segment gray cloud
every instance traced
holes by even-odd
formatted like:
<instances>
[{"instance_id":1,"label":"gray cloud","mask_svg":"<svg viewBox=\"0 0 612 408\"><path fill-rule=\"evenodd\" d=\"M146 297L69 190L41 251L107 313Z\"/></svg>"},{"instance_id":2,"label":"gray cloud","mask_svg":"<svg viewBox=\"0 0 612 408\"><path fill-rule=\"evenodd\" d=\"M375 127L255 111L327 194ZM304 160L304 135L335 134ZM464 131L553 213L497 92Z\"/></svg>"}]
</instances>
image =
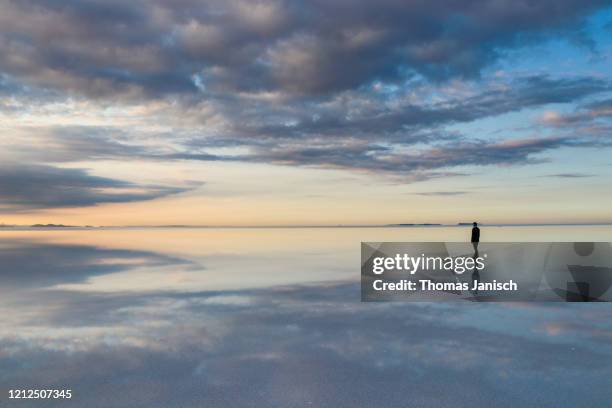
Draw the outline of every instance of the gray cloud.
<instances>
[{"instance_id":1,"label":"gray cloud","mask_svg":"<svg viewBox=\"0 0 612 408\"><path fill-rule=\"evenodd\" d=\"M30 127L25 130L17 131L11 131L10 136L0 142L2 150L0 157L5 156L7 160L40 163L60 163L91 160L117 160L121 159L172 160L186 159L207 161L224 160L229 158L200 152L187 154L180 150L170 148L163 143L172 137L165 134L147 133L140 136L117 128L96 126L54 126L50 127Z\"/></svg>"},{"instance_id":2,"label":"gray cloud","mask_svg":"<svg viewBox=\"0 0 612 408\"><path fill-rule=\"evenodd\" d=\"M293 165L394 173L420 180L437 176L431 171L466 165L500 165L527 164L542 161L533 155L562 147L583 147L602 145L606 141L593 139L588 134L521 138L485 141L473 136L445 130L445 126L473 121L537 106L578 101L588 96L608 91L610 85L605 81L593 78L565 78L557 79L546 76L530 76L480 90L468 96L448 98L441 102L417 104L411 101L397 101L391 109L369 93L350 94L339 102L328 103L321 107L309 104L272 109L267 104L254 109L236 110L231 116L235 119L227 133L208 138L193 138L183 142L187 152L173 156L184 159L218 160L222 158L205 154L199 159L198 150L219 146L248 146L251 153L222 159Z\"/></svg>"},{"instance_id":3,"label":"gray cloud","mask_svg":"<svg viewBox=\"0 0 612 408\"><path fill-rule=\"evenodd\" d=\"M151 113L144 107L139 118L169 128L183 120L186 128L136 135L132 128L56 127L44 134L30 135L4 148L5 155L28 163L61 163L89 160L116 160L128 157L151 160L235 161L330 168L398 175L406 181L461 174L455 167L479 165L520 165L544 161L546 152L557 148L604 145L604 139L595 140L585 133L484 140L480 135L462 134L450 127L529 108L579 102L611 90L608 81L592 77L553 77L546 75L479 78L480 71L508 48L517 48L553 34L589 42L581 30L586 16L602 7L604 2L560 1L474 1L414 3L392 0L373 3L362 1L300 1L262 0L255 4L241 0L200 2L189 0L164 1L6 1L0 21L0 93L19 98L22 103L13 106L0 101L0 110L23 109L31 102L72 97L104 100L99 103L154 103L164 107ZM68 205L144 200L187 191L183 188L124 185L92 178L90 187L62 187ZM608 112L606 106L586 102L583 109L556 127ZM30 192L7 196L11 206L27 205ZM240 154L217 153L216 148L240 148ZM454 90L450 78L471 78ZM58 198L41 201L43 206L63 206ZM158 113L175 119L171 124L152 116ZM588 131L605 135L607 126Z\"/></svg>"},{"instance_id":4,"label":"gray cloud","mask_svg":"<svg viewBox=\"0 0 612 408\"><path fill-rule=\"evenodd\" d=\"M44 165L22 165L2 164L0 168L0 210L5 211L13 211L33 209L84 206L90 206L106 203L120 203L149 200L177 194L191 190L195 186L176 187L138 184L120 180L90 175L85 169L62 168Z\"/></svg>"},{"instance_id":5,"label":"gray cloud","mask_svg":"<svg viewBox=\"0 0 612 408\"><path fill-rule=\"evenodd\" d=\"M113 128L79 126L31 129L22 135L22 141L3 146L8 157L37 162L63 162L104 159L139 158L149 160L235 161L329 168L395 174L408 181L458 174L452 167L476 165L510 165L536 163L543 160L538 154L562 147L587 147L601 144L605 141L578 134L548 137L508 138L504 140L485 140L446 130L445 126L477 120L540 105L578 101L590 95L605 92L610 88L607 82L590 78L556 79L545 76L530 76L476 92L463 98L451 97L445 101L418 105L410 101L399 103L393 108L386 108L367 94L358 94L347 103L336 103L319 108L301 104L279 108L265 104L249 109L238 102L226 104L226 116L233 118L230 128L212 135L197 135L179 137L173 134L145 134L140 136ZM230 155L213 154L208 151L218 147L247 147L245 153Z\"/></svg>"},{"instance_id":6,"label":"gray cloud","mask_svg":"<svg viewBox=\"0 0 612 408\"><path fill-rule=\"evenodd\" d=\"M445 125L468 122L542 105L577 101L587 96L607 91L611 88L607 81L590 77L567 78L552 78L546 75L533 75L483 87L472 94L446 97L443 101L431 103L402 100L395 101L392 108L370 92L365 92L350 94L338 101L322 105L315 103L280 108L261 106L257 109L235 112L232 134L261 139L274 138L322 137L327 140L342 136L373 138L399 143L423 143L455 136L433 131Z\"/></svg>"},{"instance_id":7,"label":"gray cloud","mask_svg":"<svg viewBox=\"0 0 612 408\"><path fill-rule=\"evenodd\" d=\"M481 68L496 60L502 50L523 45L548 34L563 35L588 41L581 29L584 17L607 3L603 1L547 0L534 3L526 1L462 1L451 3L440 1L409 3L397 0L371 1L299 1L267 0L254 3L239 0L198 2L190 0L175 2L160 0L124 2L116 1L5 1L0 24L0 69L34 84L98 96L112 96L118 93L156 96L175 93L197 93L201 88L212 91L243 90L278 90L290 94L322 94L359 87L376 79L389 80L411 77L415 72L433 79L478 76Z\"/></svg>"},{"instance_id":8,"label":"gray cloud","mask_svg":"<svg viewBox=\"0 0 612 408\"><path fill-rule=\"evenodd\" d=\"M14 160L53 163L93 160L114 160L128 158L159 160L233 161L340 169L396 175L406 182L463 174L453 168L462 166L519 165L541 162L546 152L563 147L587 147L606 144L604 140L577 133L554 136L485 140L445 129L450 125L469 122L535 106L580 101L589 96L608 91L609 83L593 78L553 78L546 76L529 76L524 78L489 85L463 97L450 96L443 101L418 104L410 100L400 100L390 109L369 93L357 92L319 107L302 101L283 106L257 102L252 105L233 100L227 100L222 107L224 115L231 119L229 127L215 133L201 135L193 130L188 135L148 132L140 134L112 127L72 126L45 128L29 128L6 139L2 144L4 155ZM56 189L56 194L66 194L66 205L92 205L96 203L146 200L187 191L190 187L173 188L144 185L144 191L132 192L137 186L126 184L115 184L91 178L92 187L77 190L71 187ZM214 154L209 151L219 147L241 147L245 152L238 154ZM15 205L27 205L28 193L9 200ZM590 102L584 105L602 112L604 105ZM40 198L46 205L63 206L57 196L57 203ZM102 192L103 188L115 188L115 193ZM30 194L34 200L34 191L43 191L32 187Z\"/></svg>"},{"instance_id":9,"label":"gray cloud","mask_svg":"<svg viewBox=\"0 0 612 408\"><path fill-rule=\"evenodd\" d=\"M590 174L576 173L561 173L557 174L552 174L544 177L563 178L586 178L595 176Z\"/></svg>"},{"instance_id":10,"label":"gray cloud","mask_svg":"<svg viewBox=\"0 0 612 408\"><path fill-rule=\"evenodd\" d=\"M421 180L437 176L436 171L461 166L511 165L537 163L544 161L538 154L566 146L591 146L590 142L579 142L570 138L560 137L544 137L540 138L513 139L499 142L475 141L459 141L438 146L401 153L396 152L389 148L375 144L361 143L340 146L326 145L307 147L263 149L254 154L249 160L259 162L331 168L340 168L408 176L412 179Z\"/></svg>"},{"instance_id":11,"label":"gray cloud","mask_svg":"<svg viewBox=\"0 0 612 408\"><path fill-rule=\"evenodd\" d=\"M43 162L54 163L89 160L112 159L119 159L127 157L138 157L147 150L141 145L125 143L129 136L122 130L111 128L91 126L58 126L56 127L31 127L21 131L11 131L10 136L5 138L1 143L3 154L9 160L39 163Z\"/></svg>"}]
</instances>

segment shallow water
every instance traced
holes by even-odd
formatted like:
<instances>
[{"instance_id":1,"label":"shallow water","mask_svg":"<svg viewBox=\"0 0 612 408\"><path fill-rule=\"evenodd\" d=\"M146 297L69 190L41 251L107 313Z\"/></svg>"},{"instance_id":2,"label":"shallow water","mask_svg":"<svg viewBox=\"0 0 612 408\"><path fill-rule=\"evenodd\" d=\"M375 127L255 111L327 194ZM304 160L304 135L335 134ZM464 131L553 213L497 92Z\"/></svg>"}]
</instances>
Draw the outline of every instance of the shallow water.
<instances>
[{"instance_id":1,"label":"shallow water","mask_svg":"<svg viewBox=\"0 0 612 408\"><path fill-rule=\"evenodd\" d=\"M304 406L446 406L453 407L538 405L542 407L607 406L612 396L612 304L525 304L359 303L360 241L462 241L469 237L469 228L431 227L421 228L168 229L0 231L0 406L148 407L221 406L299 407ZM482 227L482 241L612 241L612 226L540 226L532 227ZM7 400L10 388L71 388L74 396L70 401Z\"/></svg>"}]
</instances>

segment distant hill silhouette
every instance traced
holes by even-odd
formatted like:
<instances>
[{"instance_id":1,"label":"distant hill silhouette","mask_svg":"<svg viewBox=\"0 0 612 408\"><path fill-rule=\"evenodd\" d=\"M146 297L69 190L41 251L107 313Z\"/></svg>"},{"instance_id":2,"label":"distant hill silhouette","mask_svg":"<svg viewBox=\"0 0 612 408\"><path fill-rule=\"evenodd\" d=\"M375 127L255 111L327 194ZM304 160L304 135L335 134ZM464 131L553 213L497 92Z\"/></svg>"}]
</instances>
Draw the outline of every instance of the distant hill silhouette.
<instances>
[{"instance_id":1,"label":"distant hill silhouette","mask_svg":"<svg viewBox=\"0 0 612 408\"><path fill-rule=\"evenodd\" d=\"M67 228L74 227L74 226L59 224L35 224L30 226L33 228Z\"/></svg>"}]
</instances>

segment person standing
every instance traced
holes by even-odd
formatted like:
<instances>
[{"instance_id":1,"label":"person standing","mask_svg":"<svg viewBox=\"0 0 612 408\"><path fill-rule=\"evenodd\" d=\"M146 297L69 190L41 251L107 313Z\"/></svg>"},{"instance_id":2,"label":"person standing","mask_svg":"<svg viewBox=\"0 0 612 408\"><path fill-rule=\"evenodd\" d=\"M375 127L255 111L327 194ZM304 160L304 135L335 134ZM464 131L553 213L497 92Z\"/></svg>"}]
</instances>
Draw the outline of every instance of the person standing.
<instances>
[{"instance_id":1,"label":"person standing","mask_svg":"<svg viewBox=\"0 0 612 408\"><path fill-rule=\"evenodd\" d=\"M477 222L473 222L473 226L471 234L471 241L474 248L476 255L478 252L478 246L480 238L480 230L477 225L478 225Z\"/></svg>"}]
</instances>

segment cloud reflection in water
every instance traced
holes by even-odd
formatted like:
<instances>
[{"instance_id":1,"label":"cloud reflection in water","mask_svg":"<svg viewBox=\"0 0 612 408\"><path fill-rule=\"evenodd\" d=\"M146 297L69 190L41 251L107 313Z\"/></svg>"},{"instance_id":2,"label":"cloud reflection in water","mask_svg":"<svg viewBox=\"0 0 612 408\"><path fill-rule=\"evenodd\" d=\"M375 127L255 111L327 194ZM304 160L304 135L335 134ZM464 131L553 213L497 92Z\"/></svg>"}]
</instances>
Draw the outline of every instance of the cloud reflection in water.
<instances>
[{"instance_id":1,"label":"cloud reflection in water","mask_svg":"<svg viewBox=\"0 0 612 408\"><path fill-rule=\"evenodd\" d=\"M295 283L261 288L183 291L161 285L155 290L105 291L68 289L63 284L86 283L95 276L128 276L131 271L153 270L157 273L206 273L207 266L157 252L111 249L89 245L59 245L22 240L2 243L0 255L2 293L6 294L0 302L4 323L0 328L0 391L5 399L8 388L73 388L73 401L19 401L18 406L132 407L237 406L291 407L296 406L524 406L538 400L538 406L604 406L610 397L612 311L607 304L460 304L404 303L360 304L358 281Z\"/></svg>"}]
</instances>

